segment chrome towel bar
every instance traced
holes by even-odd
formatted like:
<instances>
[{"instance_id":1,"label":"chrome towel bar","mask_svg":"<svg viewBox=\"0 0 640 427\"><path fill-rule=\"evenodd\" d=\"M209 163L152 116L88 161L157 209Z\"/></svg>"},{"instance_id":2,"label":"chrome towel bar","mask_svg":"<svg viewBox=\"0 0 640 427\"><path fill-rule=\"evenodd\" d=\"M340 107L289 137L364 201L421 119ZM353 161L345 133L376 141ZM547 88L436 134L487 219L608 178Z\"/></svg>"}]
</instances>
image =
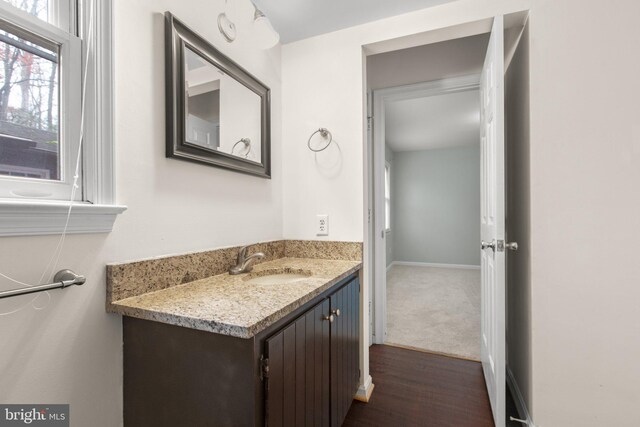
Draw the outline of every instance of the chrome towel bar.
<instances>
[{"instance_id":1,"label":"chrome towel bar","mask_svg":"<svg viewBox=\"0 0 640 427\"><path fill-rule=\"evenodd\" d=\"M51 290L56 289L63 289L73 285L83 285L86 281L86 277L79 275L70 270L66 269L57 272L54 277L54 283L39 285L31 287L26 287L18 289L4 291L0 291L0 299L16 296Z\"/></svg>"}]
</instances>

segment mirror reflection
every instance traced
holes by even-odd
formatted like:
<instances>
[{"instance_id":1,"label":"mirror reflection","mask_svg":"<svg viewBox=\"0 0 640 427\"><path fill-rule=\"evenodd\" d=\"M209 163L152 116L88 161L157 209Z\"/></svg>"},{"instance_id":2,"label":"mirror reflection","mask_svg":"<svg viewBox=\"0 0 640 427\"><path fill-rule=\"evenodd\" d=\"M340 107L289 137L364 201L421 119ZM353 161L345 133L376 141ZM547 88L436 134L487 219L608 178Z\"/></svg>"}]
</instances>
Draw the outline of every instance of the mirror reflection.
<instances>
[{"instance_id":1,"label":"mirror reflection","mask_svg":"<svg viewBox=\"0 0 640 427\"><path fill-rule=\"evenodd\" d=\"M261 100L260 96L221 70L189 47L185 47L185 111L185 140L187 144L260 163L261 155Z\"/></svg>"}]
</instances>

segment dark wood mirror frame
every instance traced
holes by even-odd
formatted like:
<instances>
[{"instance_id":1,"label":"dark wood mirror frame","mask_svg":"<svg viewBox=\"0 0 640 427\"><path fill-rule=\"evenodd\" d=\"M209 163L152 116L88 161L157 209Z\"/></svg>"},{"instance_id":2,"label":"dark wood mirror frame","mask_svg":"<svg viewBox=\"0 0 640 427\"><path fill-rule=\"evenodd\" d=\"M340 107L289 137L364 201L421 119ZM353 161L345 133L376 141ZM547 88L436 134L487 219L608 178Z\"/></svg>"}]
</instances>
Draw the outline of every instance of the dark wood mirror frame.
<instances>
[{"instance_id":1,"label":"dark wood mirror frame","mask_svg":"<svg viewBox=\"0 0 640 427\"><path fill-rule=\"evenodd\" d=\"M165 12L166 114L166 156L233 170L266 178L271 179L270 138L270 89L245 70L176 18L169 12ZM188 143L185 137L185 80L183 64L187 47L240 83L258 95L261 101L261 157L260 162L245 159L222 152Z\"/></svg>"}]
</instances>

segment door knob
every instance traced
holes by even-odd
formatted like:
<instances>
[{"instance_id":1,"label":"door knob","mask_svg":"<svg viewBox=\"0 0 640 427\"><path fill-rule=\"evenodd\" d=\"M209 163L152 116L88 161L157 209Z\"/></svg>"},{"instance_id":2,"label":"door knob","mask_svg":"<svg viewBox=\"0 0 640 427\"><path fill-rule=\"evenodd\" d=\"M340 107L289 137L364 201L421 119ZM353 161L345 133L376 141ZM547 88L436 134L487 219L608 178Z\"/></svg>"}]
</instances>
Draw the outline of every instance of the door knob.
<instances>
[{"instance_id":1,"label":"door knob","mask_svg":"<svg viewBox=\"0 0 640 427\"><path fill-rule=\"evenodd\" d=\"M331 315L325 316L324 315L323 320L327 320L331 323L335 322L334 321L334 316L332 313Z\"/></svg>"},{"instance_id":2,"label":"door knob","mask_svg":"<svg viewBox=\"0 0 640 427\"><path fill-rule=\"evenodd\" d=\"M481 248L482 250L490 248L491 249L495 252L496 248L496 244L495 240L490 243L484 242L486 241L481 241Z\"/></svg>"},{"instance_id":3,"label":"door knob","mask_svg":"<svg viewBox=\"0 0 640 427\"><path fill-rule=\"evenodd\" d=\"M339 317L341 313L340 314L340 309L332 309L332 314L333 314L338 317Z\"/></svg>"},{"instance_id":4,"label":"door knob","mask_svg":"<svg viewBox=\"0 0 640 427\"><path fill-rule=\"evenodd\" d=\"M498 240L497 243L495 250L499 252L504 252L506 248L513 251L517 251L518 247L518 246L517 242L506 242L503 240Z\"/></svg>"}]
</instances>

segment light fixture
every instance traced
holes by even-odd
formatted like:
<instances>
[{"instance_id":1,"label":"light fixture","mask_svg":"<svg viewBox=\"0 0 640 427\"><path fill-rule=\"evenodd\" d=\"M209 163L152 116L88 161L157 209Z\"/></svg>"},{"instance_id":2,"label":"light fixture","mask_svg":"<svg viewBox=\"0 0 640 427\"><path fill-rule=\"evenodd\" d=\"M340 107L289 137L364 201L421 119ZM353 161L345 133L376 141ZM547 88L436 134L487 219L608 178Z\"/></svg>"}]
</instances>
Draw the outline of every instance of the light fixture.
<instances>
[{"instance_id":1,"label":"light fixture","mask_svg":"<svg viewBox=\"0 0 640 427\"><path fill-rule=\"evenodd\" d=\"M269 49L275 46L279 41L280 37L273 27L269 20L262 11L257 8L254 3L255 8L253 26L255 39L263 49Z\"/></svg>"},{"instance_id":2,"label":"light fixture","mask_svg":"<svg viewBox=\"0 0 640 427\"><path fill-rule=\"evenodd\" d=\"M227 16L225 12L223 12L218 15L217 23L218 21L218 27L221 34L222 34L226 41L230 43L234 41L236 37L236 29L235 25Z\"/></svg>"},{"instance_id":3,"label":"light fixture","mask_svg":"<svg viewBox=\"0 0 640 427\"><path fill-rule=\"evenodd\" d=\"M235 39L237 34L235 25L229 18L226 13L227 7L227 0L225 0L225 8L222 13L219 14L217 20L219 30L227 42L232 43Z\"/></svg>"},{"instance_id":4,"label":"light fixture","mask_svg":"<svg viewBox=\"0 0 640 427\"><path fill-rule=\"evenodd\" d=\"M248 7L253 7L253 16L251 37L260 48L265 49L269 49L278 44L280 37L265 14L251 1L237 0L230 5L227 0L225 0L225 10L218 15L217 23L219 31L227 42L231 43L235 41L237 34L236 26L232 19L237 20L242 23L248 21L250 17L243 18L244 14L249 12Z\"/></svg>"}]
</instances>

